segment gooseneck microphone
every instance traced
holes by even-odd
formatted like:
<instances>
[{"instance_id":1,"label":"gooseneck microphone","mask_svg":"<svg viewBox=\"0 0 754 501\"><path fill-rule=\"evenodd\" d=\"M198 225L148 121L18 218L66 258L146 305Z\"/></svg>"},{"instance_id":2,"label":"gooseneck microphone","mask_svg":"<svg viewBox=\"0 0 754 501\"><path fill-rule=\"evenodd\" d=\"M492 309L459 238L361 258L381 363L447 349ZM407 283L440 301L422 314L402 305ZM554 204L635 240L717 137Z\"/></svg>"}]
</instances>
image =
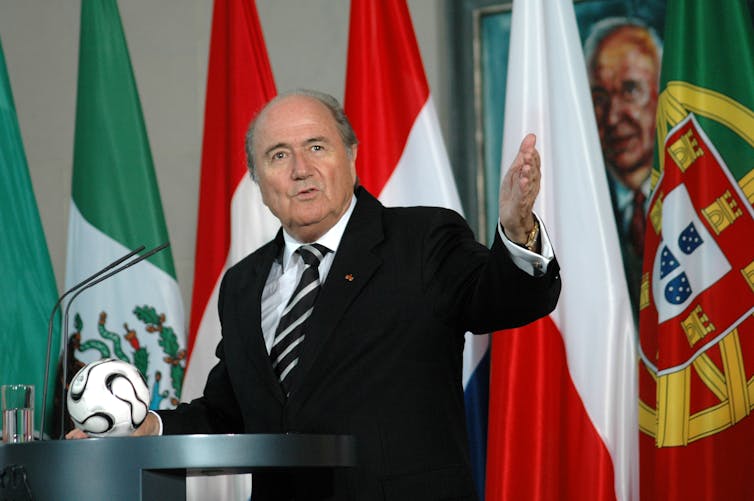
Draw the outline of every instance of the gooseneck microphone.
<instances>
[{"instance_id":1,"label":"gooseneck microphone","mask_svg":"<svg viewBox=\"0 0 754 501\"><path fill-rule=\"evenodd\" d=\"M140 262L163 250L169 246L169 242L166 242L153 248L146 253L137 257L117 268L81 286L70 299L66 305L63 323L63 335L62 339L63 345L62 355L63 359L63 368L61 394L61 423L60 425L61 437L63 437L65 430L66 388L67 380L68 336L69 325L68 318L69 310L72 303L81 293L90 288Z\"/></svg>"},{"instance_id":2,"label":"gooseneck microphone","mask_svg":"<svg viewBox=\"0 0 754 501\"><path fill-rule=\"evenodd\" d=\"M146 248L143 245L114 261L65 291L58 299L52 309L48 323L48 333L46 359L44 381L42 406L40 432L40 439L44 441L44 431L46 416L47 393L51 359L53 331L53 323L55 315L63 301L68 295L132 257Z\"/></svg>"}]
</instances>

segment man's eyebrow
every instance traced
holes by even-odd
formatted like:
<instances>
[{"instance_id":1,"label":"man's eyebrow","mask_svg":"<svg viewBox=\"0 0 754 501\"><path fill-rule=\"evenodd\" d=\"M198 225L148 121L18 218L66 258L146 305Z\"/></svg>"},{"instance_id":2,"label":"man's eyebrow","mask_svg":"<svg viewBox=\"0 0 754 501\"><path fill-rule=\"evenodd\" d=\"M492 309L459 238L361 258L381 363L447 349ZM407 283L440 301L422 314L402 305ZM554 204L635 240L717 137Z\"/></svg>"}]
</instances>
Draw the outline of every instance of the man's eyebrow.
<instances>
[{"instance_id":1,"label":"man's eyebrow","mask_svg":"<svg viewBox=\"0 0 754 501\"><path fill-rule=\"evenodd\" d=\"M310 144L319 142L323 142L327 143L328 141L326 137L324 136L315 136L317 137L310 138L306 140L304 144Z\"/></svg>"}]
</instances>

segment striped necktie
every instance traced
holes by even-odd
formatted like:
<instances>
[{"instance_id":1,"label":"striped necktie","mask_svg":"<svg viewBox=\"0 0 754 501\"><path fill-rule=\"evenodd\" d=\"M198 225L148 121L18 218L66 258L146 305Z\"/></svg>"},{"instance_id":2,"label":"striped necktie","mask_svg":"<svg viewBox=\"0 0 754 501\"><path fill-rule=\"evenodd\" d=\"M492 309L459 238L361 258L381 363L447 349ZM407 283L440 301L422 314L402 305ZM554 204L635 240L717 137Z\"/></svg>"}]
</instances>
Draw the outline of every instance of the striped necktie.
<instances>
[{"instance_id":1,"label":"striped necktie","mask_svg":"<svg viewBox=\"0 0 754 501\"><path fill-rule=\"evenodd\" d=\"M291 380L291 373L298 363L301 344L305 336L306 321L311 316L316 299L320 289L320 283L318 267L322 259L330 250L320 244L303 245L296 250L302 257L305 267L300 280L281 316L270 353L273 368L279 379L286 395L290 394Z\"/></svg>"}]
</instances>

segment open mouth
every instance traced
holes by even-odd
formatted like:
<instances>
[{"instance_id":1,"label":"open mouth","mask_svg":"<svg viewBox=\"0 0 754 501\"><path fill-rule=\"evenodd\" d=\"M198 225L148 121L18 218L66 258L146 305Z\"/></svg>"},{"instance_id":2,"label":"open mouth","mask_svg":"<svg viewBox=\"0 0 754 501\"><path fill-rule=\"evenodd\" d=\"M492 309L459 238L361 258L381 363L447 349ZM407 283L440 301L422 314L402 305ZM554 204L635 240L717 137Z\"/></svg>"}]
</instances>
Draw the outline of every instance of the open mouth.
<instances>
[{"instance_id":1,"label":"open mouth","mask_svg":"<svg viewBox=\"0 0 754 501\"><path fill-rule=\"evenodd\" d=\"M319 191L316 187L310 187L303 189L299 190L293 197L302 200L310 199L316 196Z\"/></svg>"}]
</instances>

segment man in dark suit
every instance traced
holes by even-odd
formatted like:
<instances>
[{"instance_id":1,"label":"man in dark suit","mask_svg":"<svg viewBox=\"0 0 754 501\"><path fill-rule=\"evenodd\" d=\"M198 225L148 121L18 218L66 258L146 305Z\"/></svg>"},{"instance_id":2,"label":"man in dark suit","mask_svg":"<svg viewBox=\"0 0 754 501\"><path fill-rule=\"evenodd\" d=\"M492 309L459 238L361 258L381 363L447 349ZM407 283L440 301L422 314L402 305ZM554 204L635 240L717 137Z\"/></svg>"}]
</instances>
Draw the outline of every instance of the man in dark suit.
<instances>
[{"instance_id":1,"label":"man in dark suit","mask_svg":"<svg viewBox=\"0 0 754 501\"><path fill-rule=\"evenodd\" d=\"M264 201L283 226L276 238L228 270L222 283L218 302L223 334L216 352L219 362L210 372L203 396L172 411L151 414L136 434L217 433L335 433L355 436L358 466L328 474L304 472L254 475L252 499L432 500L476 498L470 470L461 379L464 334L519 326L549 313L555 307L560 289L558 267L543 228L531 212L539 187L539 159L532 136L526 138L501 190L501 231L490 250L476 242L464 219L452 211L435 208L386 208L358 184L355 171L357 140L339 104L332 97L304 90L274 98L252 123L247 139L249 168L260 186ZM288 318L306 298L313 290L317 302L289 324ZM300 292L297 286L315 268L319 276ZM313 252L298 250L302 243L323 245ZM295 333L302 334L285 346Z\"/></svg>"}]
</instances>

